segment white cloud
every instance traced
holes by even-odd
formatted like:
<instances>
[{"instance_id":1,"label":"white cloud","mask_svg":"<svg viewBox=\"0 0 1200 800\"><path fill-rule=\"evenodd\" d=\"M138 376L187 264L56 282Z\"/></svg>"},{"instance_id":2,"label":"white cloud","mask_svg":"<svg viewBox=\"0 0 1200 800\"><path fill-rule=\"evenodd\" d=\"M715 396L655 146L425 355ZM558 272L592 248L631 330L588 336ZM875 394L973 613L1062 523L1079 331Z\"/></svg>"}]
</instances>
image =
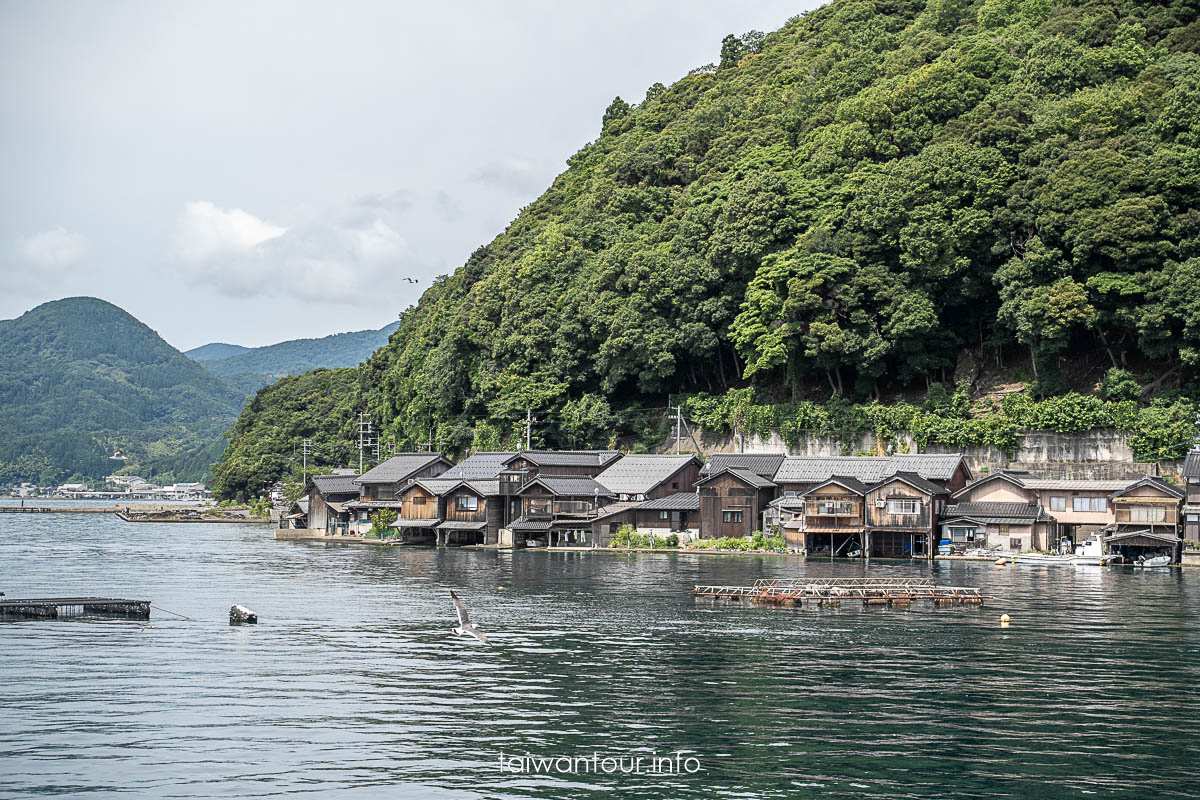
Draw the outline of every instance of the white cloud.
<instances>
[{"instance_id":1,"label":"white cloud","mask_svg":"<svg viewBox=\"0 0 1200 800\"><path fill-rule=\"evenodd\" d=\"M264 221L240 209L224 210L207 201L191 202L186 206L177 223L172 245L175 256L182 261L197 264L204 263L214 259L247 253L259 244L284 234L286 229Z\"/></svg>"},{"instance_id":2,"label":"white cloud","mask_svg":"<svg viewBox=\"0 0 1200 800\"><path fill-rule=\"evenodd\" d=\"M17 256L30 263L47 267L66 267L78 262L84 257L87 251L87 241L79 234L71 232L59 225L48 230L37 233L29 237L19 237L16 244Z\"/></svg>"},{"instance_id":3,"label":"white cloud","mask_svg":"<svg viewBox=\"0 0 1200 800\"><path fill-rule=\"evenodd\" d=\"M383 217L409 208L399 193L382 199L377 196L364 198L321 218L306 220L284 229L239 209L226 210L204 201L189 203L178 219L172 243L173 256L190 274L191 281L233 297L284 296L313 301L375 305L395 298L402 288L394 280L415 262L408 241Z\"/></svg>"}]
</instances>

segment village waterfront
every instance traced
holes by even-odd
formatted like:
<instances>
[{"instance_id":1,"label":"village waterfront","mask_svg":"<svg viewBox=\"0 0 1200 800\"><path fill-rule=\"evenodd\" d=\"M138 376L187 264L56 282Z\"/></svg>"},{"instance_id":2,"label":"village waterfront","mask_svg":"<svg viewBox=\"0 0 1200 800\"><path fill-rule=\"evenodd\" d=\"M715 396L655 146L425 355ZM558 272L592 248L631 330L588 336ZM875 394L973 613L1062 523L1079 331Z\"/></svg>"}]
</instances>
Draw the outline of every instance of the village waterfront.
<instances>
[{"instance_id":1,"label":"village waterfront","mask_svg":"<svg viewBox=\"0 0 1200 800\"><path fill-rule=\"evenodd\" d=\"M615 789L630 797L1100 797L1195 796L1200 780L1200 746L1190 733L1200 712L1200 576L1193 570L1138 571L1131 567L1003 568L984 563L807 561L791 558L335 546L273 540L266 525L128 525L111 516L54 514L0 516L0 588L11 596L102 593L153 600L151 624L120 621L31 621L0 624L0 796L255 797L297 792L340 797L602 797ZM978 585L997 598L981 608L769 608L692 599L696 583L747 583L762 576L931 576L946 584ZM629 775L516 773L500 768L505 757L670 756L696 758L701 771ZM452 587L495 644L489 648L453 635ZM237 601L259 612L259 626L229 627L226 612Z\"/></svg>"}]
</instances>

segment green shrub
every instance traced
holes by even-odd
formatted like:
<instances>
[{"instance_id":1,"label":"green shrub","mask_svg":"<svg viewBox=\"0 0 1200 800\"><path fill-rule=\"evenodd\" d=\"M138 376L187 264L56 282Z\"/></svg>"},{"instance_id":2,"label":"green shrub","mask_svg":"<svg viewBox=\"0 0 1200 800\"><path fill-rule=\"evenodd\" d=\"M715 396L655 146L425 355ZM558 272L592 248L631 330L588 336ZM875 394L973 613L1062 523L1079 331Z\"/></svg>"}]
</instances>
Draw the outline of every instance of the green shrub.
<instances>
[{"instance_id":1,"label":"green shrub","mask_svg":"<svg viewBox=\"0 0 1200 800\"><path fill-rule=\"evenodd\" d=\"M1127 370L1116 368L1110 368L1104 375L1101 385L1101 395L1106 399L1112 401L1136 401L1140 396L1142 387L1133 374Z\"/></svg>"},{"instance_id":2,"label":"green shrub","mask_svg":"<svg viewBox=\"0 0 1200 800\"><path fill-rule=\"evenodd\" d=\"M397 519L398 515L396 511L388 509L381 509L370 516L372 524L372 532L378 534L390 532L393 524Z\"/></svg>"}]
</instances>

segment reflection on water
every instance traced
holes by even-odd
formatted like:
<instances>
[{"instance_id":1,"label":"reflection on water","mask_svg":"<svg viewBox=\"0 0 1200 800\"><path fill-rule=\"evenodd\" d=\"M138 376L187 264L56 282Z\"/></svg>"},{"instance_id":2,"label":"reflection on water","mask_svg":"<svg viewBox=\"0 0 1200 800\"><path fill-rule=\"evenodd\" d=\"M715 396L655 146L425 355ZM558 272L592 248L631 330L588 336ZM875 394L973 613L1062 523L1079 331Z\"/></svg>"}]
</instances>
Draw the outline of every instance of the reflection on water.
<instances>
[{"instance_id":1,"label":"reflection on water","mask_svg":"<svg viewBox=\"0 0 1200 800\"><path fill-rule=\"evenodd\" d=\"M351 797L607 797L617 785L630 797L941 797L1194 796L1200 783L1196 722L1200 715L1199 573L1108 568L1002 568L987 564L873 564L872 575L932 574L943 583L982 586L1002 599L980 608L782 609L692 600L693 583L743 583L763 576L865 574L859 565L760 557L515 553L386 549L273 542L265 526L125 524L106 517L58 515L0 516L0 588L11 596L86 593L147 598L186 619L155 611L152 628L126 621L22 622L0 624L0 796L118 793L145 797L260 796L312 791ZM672 756L681 751L700 760L696 775L521 775L500 771L499 756ZM456 587L495 647L453 636L448 589ZM259 612L257 627L228 627L227 608L237 601ZM1012 628L996 624L1004 611L1013 616Z\"/></svg>"}]
</instances>

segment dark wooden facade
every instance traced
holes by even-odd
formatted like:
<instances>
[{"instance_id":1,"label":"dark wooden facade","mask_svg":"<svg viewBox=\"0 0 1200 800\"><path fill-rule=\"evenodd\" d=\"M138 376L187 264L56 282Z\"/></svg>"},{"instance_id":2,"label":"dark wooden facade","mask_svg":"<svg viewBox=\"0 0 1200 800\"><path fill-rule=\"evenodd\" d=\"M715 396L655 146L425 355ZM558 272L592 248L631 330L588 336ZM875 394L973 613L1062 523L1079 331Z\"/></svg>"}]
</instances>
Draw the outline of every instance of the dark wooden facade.
<instances>
[{"instance_id":1,"label":"dark wooden facade","mask_svg":"<svg viewBox=\"0 0 1200 800\"><path fill-rule=\"evenodd\" d=\"M933 558L939 516L950 496L947 490L930 483L893 476L870 488L865 499L865 553L870 557L915 558Z\"/></svg>"},{"instance_id":2,"label":"dark wooden facade","mask_svg":"<svg viewBox=\"0 0 1200 800\"><path fill-rule=\"evenodd\" d=\"M773 496L774 484L758 485L744 476L732 471L724 471L701 480L698 484L700 499L700 536L704 538L745 537L760 529L763 512Z\"/></svg>"}]
</instances>

